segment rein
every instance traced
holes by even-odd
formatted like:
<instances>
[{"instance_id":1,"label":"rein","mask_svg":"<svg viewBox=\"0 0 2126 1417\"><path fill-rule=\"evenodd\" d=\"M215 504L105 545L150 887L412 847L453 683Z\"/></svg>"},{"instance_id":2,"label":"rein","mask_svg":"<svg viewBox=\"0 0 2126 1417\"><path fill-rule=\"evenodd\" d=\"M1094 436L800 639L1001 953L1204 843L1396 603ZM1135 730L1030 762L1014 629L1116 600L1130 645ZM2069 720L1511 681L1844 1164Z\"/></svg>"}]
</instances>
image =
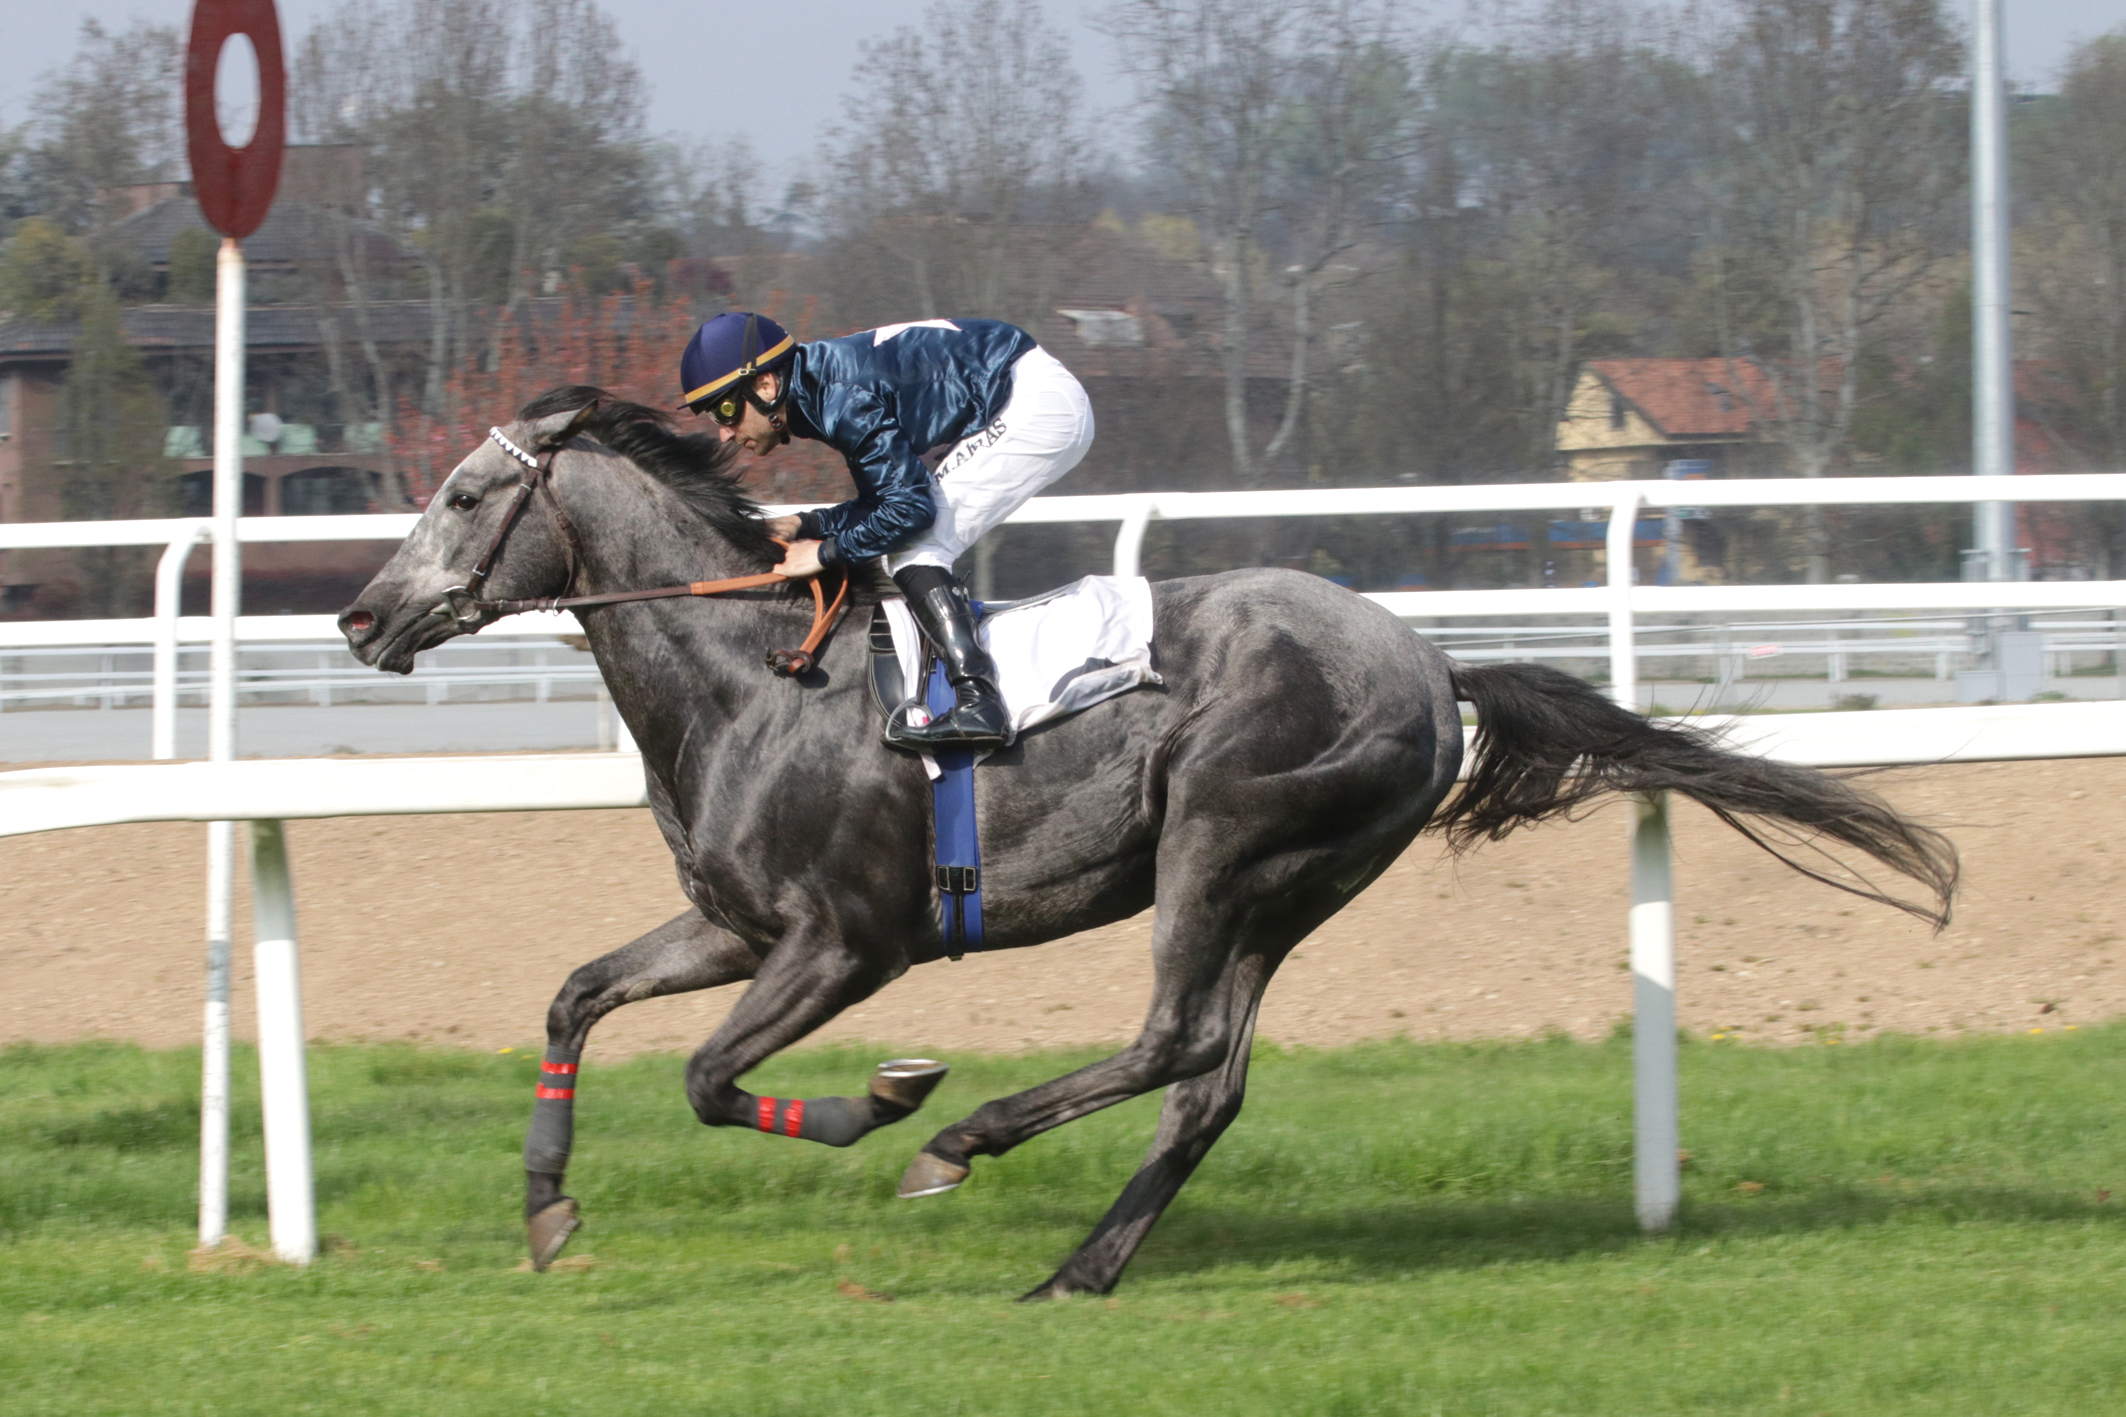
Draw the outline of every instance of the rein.
<instances>
[{"instance_id":1,"label":"rein","mask_svg":"<svg viewBox=\"0 0 2126 1417\"><path fill-rule=\"evenodd\" d=\"M498 428L490 429L490 439L529 471L520 481L502 520L465 583L445 590L443 601L432 611L474 628L483 615L503 616L533 611L554 611L667 598L704 597L786 583L790 578L771 572L649 589L593 595L500 600L479 598L510 532L534 495L543 495L569 548L568 586L574 585L585 557L577 533L551 490L551 466L560 446L573 437L594 406L588 406L548 444L544 462L517 446ZM846 606L851 578L845 568L831 604L817 576L808 579L815 609L810 630L798 649L772 649L766 656L767 667L780 676L791 677L812 669L817 651L838 622Z\"/></svg>"}]
</instances>

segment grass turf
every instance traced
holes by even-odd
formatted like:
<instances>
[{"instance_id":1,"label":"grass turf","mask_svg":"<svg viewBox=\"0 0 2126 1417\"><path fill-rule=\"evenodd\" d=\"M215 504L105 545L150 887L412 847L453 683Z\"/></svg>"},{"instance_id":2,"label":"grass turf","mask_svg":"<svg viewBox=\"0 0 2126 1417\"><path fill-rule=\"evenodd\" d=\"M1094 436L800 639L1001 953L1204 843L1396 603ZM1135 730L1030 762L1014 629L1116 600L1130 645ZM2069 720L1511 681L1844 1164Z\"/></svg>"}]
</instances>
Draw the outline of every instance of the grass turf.
<instances>
[{"instance_id":1,"label":"grass turf","mask_svg":"<svg viewBox=\"0 0 2126 1417\"><path fill-rule=\"evenodd\" d=\"M573 1188L587 1210L567 1271L519 1273L518 1153L537 1056L347 1046L311 1050L321 1229L343 1239L312 1267L190 1273L197 1055L104 1045L0 1050L13 1119L0 1143L0 1410L9 1413L715 1414L1380 1413L2115 1413L2125 1407L2126 1206L2126 1150L2109 1085L2126 1059L2126 1026L2013 1037L1766 1049L1697 1041L1684 1049L1685 1212L1673 1236L1644 1240L1629 1221L1629 1044L1372 1045L1258 1056L1247 1110L1146 1245L1115 1297L1033 1306L1012 1303L1083 1236L1121 1187L1153 1128L1156 1098L1086 1119L991 1161L957 1194L907 1204L890 1196L902 1164L934 1126L1090 1055L963 1059L921 1117L843 1152L692 1123L671 1057L585 1067ZM778 1096L856 1091L875 1055L834 1048L779 1059L751 1081ZM255 1098L236 1113L234 1230L265 1244Z\"/></svg>"}]
</instances>

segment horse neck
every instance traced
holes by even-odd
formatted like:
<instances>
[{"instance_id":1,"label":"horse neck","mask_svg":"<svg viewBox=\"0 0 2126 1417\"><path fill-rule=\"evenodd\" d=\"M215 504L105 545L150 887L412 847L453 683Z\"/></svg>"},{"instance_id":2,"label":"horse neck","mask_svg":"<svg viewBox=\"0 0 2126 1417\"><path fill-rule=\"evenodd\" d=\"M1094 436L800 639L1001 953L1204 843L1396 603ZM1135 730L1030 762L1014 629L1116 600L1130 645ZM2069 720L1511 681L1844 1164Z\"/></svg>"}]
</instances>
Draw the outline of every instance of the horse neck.
<instances>
[{"instance_id":1,"label":"horse neck","mask_svg":"<svg viewBox=\"0 0 2126 1417\"><path fill-rule=\"evenodd\" d=\"M648 754L668 734L643 728L652 722L688 733L671 735L670 749L707 724L732 721L770 680L760 663L761 617L790 613L750 599L731 601L704 615L700 599L682 598L588 609L578 614L614 699ZM578 457L557 466L556 494L582 546L582 564L574 594L591 595L665 587L751 575L765 568L705 522L676 493L623 459ZM672 724L676 703L702 724Z\"/></svg>"}]
</instances>

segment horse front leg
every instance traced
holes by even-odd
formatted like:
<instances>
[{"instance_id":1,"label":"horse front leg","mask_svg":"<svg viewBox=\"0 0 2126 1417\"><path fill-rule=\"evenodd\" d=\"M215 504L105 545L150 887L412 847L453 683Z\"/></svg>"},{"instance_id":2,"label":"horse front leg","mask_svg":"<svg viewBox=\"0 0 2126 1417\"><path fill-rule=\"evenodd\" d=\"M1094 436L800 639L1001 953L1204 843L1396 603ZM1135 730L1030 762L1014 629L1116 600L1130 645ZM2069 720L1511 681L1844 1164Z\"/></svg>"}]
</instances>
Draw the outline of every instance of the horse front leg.
<instances>
[{"instance_id":1,"label":"horse front leg","mask_svg":"<svg viewBox=\"0 0 2126 1417\"><path fill-rule=\"evenodd\" d=\"M738 937L710 923L698 909L692 909L639 938L575 970L554 999L547 1016L547 1044L524 1154L527 1182L525 1212L533 1268L544 1271L558 1255L580 1222L577 1203L562 1190L573 1140L574 1096L578 1065L590 1030L600 1019L625 1004L660 995L688 992L751 979L760 967L760 958Z\"/></svg>"},{"instance_id":2,"label":"horse front leg","mask_svg":"<svg viewBox=\"0 0 2126 1417\"><path fill-rule=\"evenodd\" d=\"M865 1096L782 1099L754 1095L735 1086L738 1078L898 976L898 957L869 952L839 940L791 939L778 944L725 1022L689 1061L688 1094L697 1116L705 1125L742 1127L842 1147L914 1113L949 1070L944 1064L925 1059L899 1059L880 1064Z\"/></svg>"}]
</instances>

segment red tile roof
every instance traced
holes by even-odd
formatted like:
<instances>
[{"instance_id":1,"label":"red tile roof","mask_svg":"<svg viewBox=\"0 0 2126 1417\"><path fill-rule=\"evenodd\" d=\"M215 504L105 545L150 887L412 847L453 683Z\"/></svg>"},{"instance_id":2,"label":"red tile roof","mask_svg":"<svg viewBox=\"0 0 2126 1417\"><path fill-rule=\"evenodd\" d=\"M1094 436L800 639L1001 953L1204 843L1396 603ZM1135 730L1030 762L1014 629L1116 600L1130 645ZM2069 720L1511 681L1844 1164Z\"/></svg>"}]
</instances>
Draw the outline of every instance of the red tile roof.
<instances>
[{"instance_id":1,"label":"red tile roof","mask_svg":"<svg viewBox=\"0 0 2126 1417\"><path fill-rule=\"evenodd\" d=\"M1592 361L1589 366L1610 389L1623 397L1669 439L1741 435L1750 431L1752 406L1769 406L1772 389L1762 371L1748 363L1715 357L1697 359L1625 358Z\"/></svg>"}]
</instances>

